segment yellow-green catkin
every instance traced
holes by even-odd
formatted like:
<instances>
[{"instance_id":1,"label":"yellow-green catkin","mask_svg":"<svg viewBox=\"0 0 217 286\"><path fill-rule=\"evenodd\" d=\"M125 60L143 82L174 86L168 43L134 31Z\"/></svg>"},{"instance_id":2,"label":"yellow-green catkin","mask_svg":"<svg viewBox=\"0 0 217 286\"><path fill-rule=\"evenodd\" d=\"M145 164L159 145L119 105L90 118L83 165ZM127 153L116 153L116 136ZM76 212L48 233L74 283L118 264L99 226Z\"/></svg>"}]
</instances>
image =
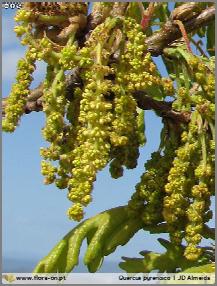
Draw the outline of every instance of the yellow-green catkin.
<instances>
[{"instance_id":1,"label":"yellow-green catkin","mask_svg":"<svg viewBox=\"0 0 217 286\"><path fill-rule=\"evenodd\" d=\"M211 202L210 200L212 193L212 184L214 180L214 170L212 163L212 156L208 157L209 150L211 146L209 145L210 139L210 135L204 126L204 121L199 113L197 121L199 125L198 130L198 137L201 147L201 157L202 159L197 166L194 171L195 180L195 184L191 190L191 198L192 202L189 207L187 211L187 216L188 222L185 231L185 240L187 241L187 245L184 254L187 259L195 261L199 258L202 253L202 249L198 247L198 246L202 239L202 233L204 228L204 224L209 221L212 217L212 211L209 210Z\"/></svg>"},{"instance_id":2,"label":"yellow-green catkin","mask_svg":"<svg viewBox=\"0 0 217 286\"><path fill-rule=\"evenodd\" d=\"M13 84L11 92L7 100L7 103L5 109L5 117L2 123L2 127L4 131L10 132L14 131L18 123L20 118L26 110L24 108L27 101L27 97L30 92L29 88L32 81L33 80L32 75L35 69L36 56L32 55L30 50L27 50L26 54L24 58L19 60L17 67L16 83Z\"/></svg>"},{"instance_id":3,"label":"yellow-green catkin","mask_svg":"<svg viewBox=\"0 0 217 286\"><path fill-rule=\"evenodd\" d=\"M137 104L135 99L129 89L130 82L128 79L131 73L134 72L136 61L140 61L142 57L142 50L138 46L144 38L143 32L140 33L142 38L137 37L137 41L133 42L129 32L133 25L130 20L124 20L123 36L128 38L128 43L123 47L117 68L115 66L116 81L112 89L115 95L114 106L114 119L112 124L113 130L111 133L111 142L114 147L113 153L112 154L114 158L111 163L110 168L110 172L113 177L117 178L123 174L123 169L122 165L124 165L128 168L135 168L137 164L137 159L139 155L139 140L137 132ZM134 32L138 32L140 26L135 23ZM135 58L135 62L132 61L132 56L130 55L134 52Z\"/></svg>"},{"instance_id":4,"label":"yellow-green catkin","mask_svg":"<svg viewBox=\"0 0 217 286\"><path fill-rule=\"evenodd\" d=\"M188 68L188 78L191 78L191 83L193 87L190 94L188 85L185 81L178 89L176 99L173 104L173 108L179 111L192 111L191 120L187 129L182 134L182 144L177 150L173 164L168 177L168 184L164 187L167 194L164 200L164 209L163 211L164 217L169 227L171 241L176 244L180 244L184 237L187 243L184 255L188 260L197 260L203 251L198 247L202 237L204 223L208 221L211 217L211 212L209 211L210 201L210 196L212 195L214 187L214 176L212 160L213 156L213 149L211 150L214 126L214 71L212 67L208 65L205 59L190 54L184 58L186 59Z\"/></svg>"},{"instance_id":5,"label":"yellow-green catkin","mask_svg":"<svg viewBox=\"0 0 217 286\"><path fill-rule=\"evenodd\" d=\"M215 98L215 78L214 71L210 65L198 57L194 56L193 58L192 56L188 63L192 71L193 76L195 81L196 82L201 86L203 91L204 97L212 102L214 102Z\"/></svg>"},{"instance_id":6,"label":"yellow-green catkin","mask_svg":"<svg viewBox=\"0 0 217 286\"><path fill-rule=\"evenodd\" d=\"M143 90L152 96L152 89L158 90L154 93L162 96L166 89L169 96L169 88L173 94L172 81L168 79L162 79L158 73L155 65L152 61L150 53L147 52L147 48L145 44L145 35L142 31L141 26L134 20L126 17L123 22L123 31L124 43L122 47L119 61L117 66L114 65L115 73L116 76L115 83L112 89L115 95L114 106L114 113L113 130L111 133L111 144L115 147L112 153L113 159L110 166L110 172L113 177L117 178L123 174L123 165L130 169L137 167L137 159L139 155L139 146L144 143L144 135L142 135L140 127L138 125L138 120L137 103L134 96L134 92ZM143 142L141 144L141 138Z\"/></svg>"},{"instance_id":7,"label":"yellow-green catkin","mask_svg":"<svg viewBox=\"0 0 217 286\"><path fill-rule=\"evenodd\" d=\"M189 202L189 198L192 188L194 184L194 173L195 165L197 161L200 157L200 145L197 140L197 132L198 128L197 126L196 113L192 119L187 130L183 131L181 138L182 142L180 146L176 151L176 156L173 161L173 165L169 172L168 182L165 186L166 197L164 197L163 210L163 214L164 218L168 225L170 230L170 235L171 241L175 244L179 245L183 238L183 229L186 224L186 212L190 204Z\"/></svg>"},{"instance_id":8,"label":"yellow-green catkin","mask_svg":"<svg viewBox=\"0 0 217 286\"><path fill-rule=\"evenodd\" d=\"M86 74L86 83L81 102L79 121L82 126L79 130L77 139L78 141L78 145L74 150L75 157L73 161L73 165L74 167L72 171L73 175L72 179L69 182L69 191L68 198L75 203L76 203L68 212L69 217L76 220L80 218L80 214L79 212L78 217L74 215L75 208L81 210L81 208L77 208L77 203L86 206L91 200L91 193L96 176L96 172L105 167L109 159L109 152L110 148L109 139L110 123L112 119L111 108L112 108L112 104L105 101L104 95L109 88L109 84L103 81L103 78L106 71L103 66L97 65L92 67L92 71L89 72L89 78Z\"/></svg>"},{"instance_id":9,"label":"yellow-green catkin","mask_svg":"<svg viewBox=\"0 0 217 286\"><path fill-rule=\"evenodd\" d=\"M42 133L45 139L52 144L52 147L56 149L56 152L60 151L59 143L62 139L63 135L63 129L65 125L64 119L65 113L65 107L66 103L65 94L64 95L65 90L64 79L65 79L64 70L57 67L53 67L49 66L47 72L47 79L44 83L43 104L43 108L46 115L46 122L45 126L42 131ZM45 183L53 183L56 176L52 175L53 180L48 180L49 176L45 176ZM46 155L47 151L48 152L52 150L48 148L48 150L44 149L41 150L41 155L45 155L46 159L49 159ZM43 170L43 166L46 165L44 161L42 161L42 174L46 174ZM59 158L59 154L56 154L58 160Z\"/></svg>"},{"instance_id":10,"label":"yellow-green catkin","mask_svg":"<svg viewBox=\"0 0 217 286\"><path fill-rule=\"evenodd\" d=\"M165 195L164 188L167 181L168 173L171 167L172 163L175 153L176 144L171 144L171 142L167 142L164 149L163 154L159 151L152 153L151 159L146 162L144 166L146 170L142 176L140 182L136 186L136 192L132 195L131 199L128 203L129 216L139 216L143 219L144 225L151 225L156 224L163 221L163 217L162 213L163 209L163 200Z\"/></svg>"},{"instance_id":11,"label":"yellow-green catkin","mask_svg":"<svg viewBox=\"0 0 217 286\"><path fill-rule=\"evenodd\" d=\"M110 150L110 135L111 123L113 118L112 109L112 103L108 102L105 97L111 89L111 81L104 78L109 74L112 73L112 69L107 65L109 54L104 47L107 38L101 36L103 35L108 37L111 29L115 26L116 21L112 20L109 20L98 28L98 33L94 33L89 40L89 46L92 40L96 44L95 49L89 48L84 49L82 53L86 55L89 53L89 57L94 59L93 64L83 73L84 83L84 89L81 97L80 106L80 111L78 121L81 126L77 134L77 145L73 152L74 157L73 161L72 176L68 183L68 188L69 190L68 197L74 204L68 211L69 218L79 221L83 216L83 207L88 205L92 199L91 192L92 194L93 184L96 179L96 173L105 167L109 160Z\"/></svg>"}]
</instances>

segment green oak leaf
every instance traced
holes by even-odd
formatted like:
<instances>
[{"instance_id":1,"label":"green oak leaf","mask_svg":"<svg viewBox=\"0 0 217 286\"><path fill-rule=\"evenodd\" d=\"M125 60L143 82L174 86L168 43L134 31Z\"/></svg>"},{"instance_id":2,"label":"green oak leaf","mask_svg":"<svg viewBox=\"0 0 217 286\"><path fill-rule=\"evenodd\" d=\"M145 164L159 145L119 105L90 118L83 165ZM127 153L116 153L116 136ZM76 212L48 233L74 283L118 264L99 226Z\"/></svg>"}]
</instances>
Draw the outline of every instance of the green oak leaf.
<instances>
[{"instance_id":1,"label":"green oak leaf","mask_svg":"<svg viewBox=\"0 0 217 286\"><path fill-rule=\"evenodd\" d=\"M120 268L124 270L129 273L149 273L153 271L157 271L161 273L167 272L168 273L176 273L178 268L182 271L186 270L192 267L197 267L201 265L199 264L204 264L205 258L202 260L193 262L188 260L184 257L184 252L185 246L175 246L170 242L164 239L160 238L158 240L163 247L166 248L166 252L162 253L158 253L147 251L141 251L140 254L143 255L143 258L135 258L121 257L124 261L119 264Z\"/></svg>"},{"instance_id":2,"label":"green oak leaf","mask_svg":"<svg viewBox=\"0 0 217 286\"><path fill-rule=\"evenodd\" d=\"M42 259L36 266L32 273L70 273L77 264L78 266L81 245L86 238L87 240L87 249L84 258L84 263L90 272L96 272L101 267L104 257L115 251L117 246L126 244L133 236L136 232L142 228L142 222L139 218L133 219L128 218L127 206L121 206L119 207L113 208L98 214L95 216L84 221L79 224L66 235L63 238L50 252L47 256Z\"/></svg>"}]
</instances>

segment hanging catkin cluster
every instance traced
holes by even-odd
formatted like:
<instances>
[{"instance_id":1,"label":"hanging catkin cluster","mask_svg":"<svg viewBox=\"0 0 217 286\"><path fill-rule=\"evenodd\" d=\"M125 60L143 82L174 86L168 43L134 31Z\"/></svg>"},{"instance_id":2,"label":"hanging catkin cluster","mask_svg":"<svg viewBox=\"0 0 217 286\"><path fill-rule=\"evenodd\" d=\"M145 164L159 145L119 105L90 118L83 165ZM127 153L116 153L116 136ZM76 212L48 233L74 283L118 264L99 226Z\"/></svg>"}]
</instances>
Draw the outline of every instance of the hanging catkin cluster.
<instances>
[{"instance_id":1,"label":"hanging catkin cluster","mask_svg":"<svg viewBox=\"0 0 217 286\"><path fill-rule=\"evenodd\" d=\"M128 203L128 211L130 217L139 217L143 220L145 225L155 225L163 221L163 202L165 194L164 189L165 185L168 180L168 173L172 165L173 160L177 146L179 135L177 134L172 134L175 135L168 138L167 132L174 132L174 130L168 130L167 124L165 124L162 131L163 136L162 141L167 142L162 146L163 150L159 146L159 150L151 154L151 158L144 164L145 170L140 179L140 181L135 188L136 190L131 197Z\"/></svg>"},{"instance_id":2,"label":"hanging catkin cluster","mask_svg":"<svg viewBox=\"0 0 217 286\"><path fill-rule=\"evenodd\" d=\"M123 33L122 37L125 37L125 45L122 46L120 59L118 65L114 67L116 78L112 90L115 95L114 119L112 123L114 131L111 134L111 142L115 147L112 151L112 157L114 157L110 165L110 170L112 177L117 178L123 175L123 165L130 169L137 167L137 159L139 155L139 146L144 144L144 122L143 113L139 111L133 93L139 90L145 90L148 94L151 90L156 89L156 92L152 94L159 99L165 97L165 94L172 95L174 91L173 90L172 81L168 80L166 85L165 79L161 78L158 73L155 64L152 62L150 53L147 52L147 48L145 44L145 36L140 27L133 19L127 18L124 20Z\"/></svg>"},{"instance_id":3,"label":"hanging catkin cluster","mask_svg":"<svg viewBox=\"0 0 217 286\"><path fill-rule=\"evenodd\" d=\"M68 188L68 198L74 203L68 211L68 217L80 221L83 217L83 207L88 205L92 199L91 195L97 172L102 169L111 161L110 170L112 177L117 178L123 175L123 167L132 168L136 167L139 154L139 146L145 142L144 131L144 113L138 109L133 93L141 89L159 99L174 93L172 82L168 79L161 78L144 44L145 36L139 24L131 18L108 17L105 22L97 26L91 34L89 38L81 49L76 41L76 34L83 29L87 12L87 3L72 3L68 4L60 2L56 4L42 2L40 3L25 3L23 8L17 13L15 20L21 24L14 28L23 45L27 45L28 49L25 59L18 66L18 84L13 89L9 99L10 104L6 110L6 115L3 125L4 130L9 131L14 130L27 102L31 80L31 74L34 70L34 61L43 60L47 65L47 73L43 85L43 110L46 116L46 122L41 134L50 144L47 148L41 148L41 155L44 159L41 164L41 169L45 184L55 183L58 188L63 189ZM67 72L77 69L83 84L71 91L71 99L66 94ZM116 54L116 60L110 63L110 58ZM58 164L52 165L53 161L57 160Z\"/></svg>"},{"instance_id":4,"label":"hanging catkin cluster","mask_svg":"<svg viewBox=\"0 0 217 286\"><path fill-rule=\"evenodd\" d=\"M185 88L185 92L179 92L177 100L193 107L194 109L191 115L191 120L188 127L182 134L182 141L181 146L177 149L174 161L168 177L168 184L164 187L167 194L164 200L164 217L170 227L170 233L171 241L178 244L185 238L187 245L185 252L185 256L190 260L197 260L203 250L197 246L202 238L205 223L211 219L212 214L209 210L210 204L210 198L214 193L214 99L214 92L215 88L214 75L214 71L212 65L207 65L205 61L193 56L191 56L185 59L187 63L191 68L189 72L193 82L197 84L197 90L195 94L191 96L187 88Z\"/></svg>"},{"instance_id":5,"label":"hanging catkin cluster","mask_svg":"<svg viewBox=\"0 0 217 286\"><path fill-rule=\"evenodd\" d=\"M146 172L142 175L140 183L136 185L136 190L128 204L130 216L140 216L146 225L151 225L163 222L167 222L167 230L170 235L171 242L178 246L182 244L184 238L187 243L184 254L187 259L194 261L198 259L202 253L202 248L198 247L203 235L207 223L212 217L212 213L210 210L210 199L214 192L214 152L215 146L214 139L215 135L214 128L214 92L215 88L214 75L214 69L212 63L208 65L206 61L183 51L185 56L183 60L183 70L186 64L190 67L188 76L192 81L192 86L196 85L197 89L192 93L186 80L181 83L177 92L177 97L173 104L175 110L191 111L191 117L188 126L182 126L183 130L180 139L176 130L177 137L175 142L169 142L175 137L171 134L165 145L164 152L156 152L152 154L152 158L145 164Z\"/></svg>"},{"instance_id":6,"label":"hanging catkin cluster","mask_svg":"<svg viewBox=\"0 0 217 286\"><path fill-rule=\"evenodd\" d=\"M172 80L161 77L145 44L146 35L136 20L130 17L117 16L118 1L115 5L116 13L110 13L114 4L95 6L101 14L106 11L106 19L89 33L88 38L81 40L86 25L87 3L44 2L36 3L25 3L14 19L20 23L15 30L23 45L27 46L25 57L18 62L16 84L14 84L5 109L5 117L3 121L3 130L10 132L14 131L25 109L29 94L36 61L41 60L47 64L46 76L43 85L43 94L41 98L46 119L42 133L49 146L40 150L42 158L41 169L45 184L55 183L58 188L68 190L68 199L73 203L68 212L69 218L79 221L84 217L84 208L92 201L92 192L97 173L110 163L110 174L114 179L122 176L125 168L132 169L136 167L139 154L139 147L145 143L144 128L144 113L138 106L135 95L138 91L142 91L154 100L163 101L168 95L173 97L173 111L190 113L189 124L176 124L169 119L165 119L159 150L153 153L150 160L145 164L145 170L128 204L126 210L131 219L141 218L145 226L151 226L163 223L169 233L172 245L179 246L186 241L184 255L188 260L195 261L200 257L202 250L199 245L204 235L206 224L212 216L210 209L210 198L214 193L215 135L214 120L215 110L214 93L215 89L214 70L214 59L206 59L194 56L184 49L170 47L167 52L174 62L174 76L178 85L175 93ZM67 83L71 72L79 78L79 84L72 86ZM125 9L123 4L120 8Z\"/></svg>"},{"instance_id":7,"label":"hanging catkin cluster","mask_svg":"<svg viewBox=\"0 0 217 286\"><path fill-rule=\"evenodd\" d=\"M46 75L41 87L40 101L45 115L45 124L41 132L48 145L39 150L42 158L41 169L45 184L55 184L57 188L67 190L67 197L72 204L67 213L70 219L81 221L84 216L84 209L93 199L93 190L98 172L109 166L110 176L116 179L122 176L125 168L132 169L136 167L140 152L140 147L146 142L145 133L144 112L140 107L154 110L162 119L163 126L160 137L161 141L158 149L144 165L145 170L127 205L106 211L77 225L36 268L36 272L70 272L78 262L79 249L83 240L87 238L87 251L84 257L84 262L92 273L98 270L105 256L113 252L117 246L126 244L133 235L142 228L153 233L169 233L170 242L159 239L160 243L168 249L165 254L145 253L142 267L150 266L146 270L184 270L190 266L212 261L206 248L200 245L202 239L212 237L212 231L207 224L212 217L210 206L215 187L214 171L215 167L215 82L214 73L215 59L195 56L180 42L163 49L163 59L170 76L169 78L162 77L148 51L146 35L150 32L152 24L156 24L155 18L162 21L166 14L165 3L150 3L98 2L93 5L93 13L88 17L88 2L25 2L16 15L14 20L20 24L14 29L21 42L27 49L24 57L18 62L16 81L7 100L3 125L3 131L13 132L19 123L21 117L27 110L31 94L31 85L37 61L43 61L46 65ZM148 23L150 14L154 18ZM165 261L169 267L162 267ZM145 14L143 7L147 7Z\"/></svg>"},{"instance_id":8,"label":"hanging catkin cluster","mask_svg":"<svg viewBox=\"0 0 217 286\"><path fill-rule=\"evenodd\" d=\"M17 67L16 83L14 84L13 84L10 96L8 99L8 103L5 109L5 113L6 115L4 121L2 122L2 126L3 130L9 132L13 132L15 129L20 117L24 112L24 107L26 103L26 97L28 96L29 92L29 88L31 84L33 78L31 76L35 69L35 65L36 57L34 54L33 55L29 49L26 53L25 58L19 60Z\"/></svg>"}]
</instances>

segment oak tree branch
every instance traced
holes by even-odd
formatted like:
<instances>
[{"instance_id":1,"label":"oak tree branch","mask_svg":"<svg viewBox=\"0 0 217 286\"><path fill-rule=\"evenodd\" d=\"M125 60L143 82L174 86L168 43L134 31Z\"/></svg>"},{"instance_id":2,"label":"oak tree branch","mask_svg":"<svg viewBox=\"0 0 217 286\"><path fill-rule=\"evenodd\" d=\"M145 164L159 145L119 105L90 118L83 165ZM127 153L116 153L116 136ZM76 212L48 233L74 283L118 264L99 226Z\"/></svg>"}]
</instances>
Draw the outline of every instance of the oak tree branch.
<instances>
[{"instance_id":1,"label":"oak tree branch","mask_svg":"<svg viewBox=\"0 0 217 286\"><path fill-rule=\"evenodd\" d=\"M181 32L179 28L173 21L174 20L168 20L165 24L163 28L156 32L145 40L148 47L148 51L153 55L151 56L158 56L162 54L163 53L163 49L176 40L182 37L182 36ZM215 6L211 6L201 12L198 16L183 23L184 26L187 33L193 32L194 31L204 26L206 26L215 19Z\"/></svg>"}]
</instances>

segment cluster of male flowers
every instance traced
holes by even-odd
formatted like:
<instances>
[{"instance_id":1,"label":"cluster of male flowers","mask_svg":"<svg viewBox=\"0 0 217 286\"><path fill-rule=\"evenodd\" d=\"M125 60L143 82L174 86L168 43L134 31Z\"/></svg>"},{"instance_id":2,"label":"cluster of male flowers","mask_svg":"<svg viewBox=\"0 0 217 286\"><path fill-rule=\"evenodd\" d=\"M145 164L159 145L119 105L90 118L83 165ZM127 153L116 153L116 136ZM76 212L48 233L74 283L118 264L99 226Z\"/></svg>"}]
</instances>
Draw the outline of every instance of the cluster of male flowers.
<instances>
[{"instance_id":1,"label":"cluster of male flowers","mask_svg":"<svg viewBox=\"0 0 217 286\"><path fill-rule=\"evenodd\" d=\"M76 32L81 28L78 24L81 16L86 14L87 5L83 3L71 3L69 9L71 14L80 16L66 23L67 16L69 11L65 12L65 6L53 9L53 5L46 5L41 3L27 4L17 13L15 20L21 24L15 28L17 35L22 38L20 42L28 47L26 57L19 62L18 69L17 83L11 92L6 110L6 116L3 122L3 129L10 132L14 130L20 117L24 111L23 107L28 99L29 89L32 79L31 75L35 60L42 60L47 63L47 73L43 85L43 110L46 116L46 124L42 131L44 138L50 143L49 147L41 149L41 156L46 160L42 160L42 173L45 177L45 184L55 183L58 188L63 189L68 188L68 199L74 203L68 210L68 217L80 222L84 215L83 208L93 200L91 195L97 171L101 170L111 161L110 170L112 177L117 178L123 175L123 167L130 168L136 168L139 152L139 146L144 143L144 122L143 113L138 111L137 103L133 96L133 92L141 89L145 91L156 89L161 96L173 93L172 81L162 78L159 74L144 43L145 37L139 24L131 18L108 17L104 23L96 27L81 49L76 42ZM65 83L66 73L76 67L79 68L83 86L72 91L73 95L70 101L66 96L66 87ZM65 45L48 36L51 30L57 31L56 40L63 31L68 32ZM118 59L115 63L110 63L110 58L115 52L119 52ZM59 163L52 166L51 161L56 161Z\"/></svg>"},{"instance_id":2,"label":"cluster of male flowers","mask_svg":"<svg viewBox=\"0 0 217 286\"><path fill-rule=\"evenodd\" d=\"M139 212L145 224L155 225L158 223L166 222L171 241L175 245L180 246L185 240L187 244L184 253L185 256L188 260L195 261L202 255L202 248L198 246L202 239L205 232L206 224L212 217L212 212L210 209L210 199L214 194L214 188L215 136L214 124L215 106L215 94L214 59L210 59L209 64L205 59L194 56L184 51L180 51L186 56L182 60L178 56L178 62L182 61L181 68L183 70L178 72L178 86L177 97L173 104L174 110L191 112L191 118L188 126L183 126L181 135L179 140L178 132L171 134L166 143L163 150L153 153L151 158L145 165L146 170L136 187L136 191L132 196L128 204L130 216L137 216ZM186 73L188 66L188 75Z\"/></svg>"},{"instance_id":3,"label":"cluster of male flowers","mask_svg":"<svg viewBox=\"0 0 217 286\"><path fill-rule=\"evenodd\" d=\"M84 26L87 9L86 3L68 3L67 10L64 4L46 5L42 3L27 3L17 14L15 20L21 24L14 29L18 36L22 38L20 42L28 47L25 58L20 60L18 64L17 82L13 87L5 110L6 114L2 129L11 132L15 130L28 98L29 91L36 60L43 60L47 65L47 73L43 85L43 110L46 116L46 124L42 131L44 138L51 144L46 148L41 148L42 164L42 173L45 177L45 184L55 183L59 189L68 189L68 199L74 203L68 210L68 217L80 222L84 215L84 208L92 201L92 191L97 172L110 163L110 172L113 179L123 175L124 167L131 169L136 167L139 154L139 148L144 142L144 118L133 95L137 91L142 90L159 100L163 100L165 96L174 94L172 81L161 77L153 62L145 44L145 35L134 19L123 17L108 17L104 23L97 26L81 48L76 41L76 32ZM172 107L178 111L188 111L192 114L189 126L182 126L183 131L180 137L174 126L169 129L169 135L162 149L152 154L152 158L145 164L146 171L142 176L128 205L129 216L140 216L146 226L166 222L172 243L180 245L184 238L187 244L185 255L188 260L197 260L202 250L198 246L202 238L205 224L211 217L210 207L210 198L214 192L214 109L214 74L212 60L210 65L204 60L188 54L183 61L183 71L184 75L188 70L188 74L184 81L179 80L176 98ZM83 85L74 89L70 98L66 97L66 72L78 68ZM198 88L192 93L190 89L194 83ZM116 61L110 61L115 53ZM74 16L69 18L69 14Z\"/></svg>"}]
</instances>

